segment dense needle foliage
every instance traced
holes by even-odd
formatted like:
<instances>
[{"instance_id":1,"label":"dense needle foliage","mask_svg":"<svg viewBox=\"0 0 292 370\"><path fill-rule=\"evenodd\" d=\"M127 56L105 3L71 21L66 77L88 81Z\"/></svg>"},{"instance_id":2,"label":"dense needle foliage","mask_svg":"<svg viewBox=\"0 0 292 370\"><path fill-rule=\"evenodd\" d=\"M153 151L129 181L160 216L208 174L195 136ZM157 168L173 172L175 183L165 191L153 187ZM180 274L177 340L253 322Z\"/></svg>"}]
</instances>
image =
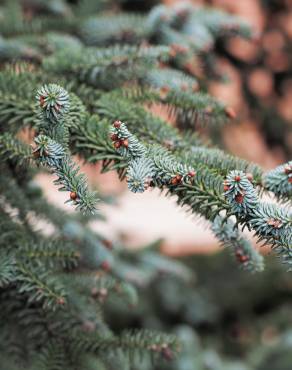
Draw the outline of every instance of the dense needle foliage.
<instances>
[{"instance_id":1,"label":"dense needle foliage","mask_svg":"<svg viewBox=\"0 0 292 370\"><path fill-rule=\"evenodd\" d=\"M98 217L99 195L91 188L73 156L77 155L89 163L102 162L102 171L117 171L121 179L126 179L130 191L137 193L156 187L175 197L180 204L208 221L219 241L233 251L240 266L251 272L263 271L263 258L243 235L241 229L246 227L254 232L257 239L270 245L285 263L292 264L291 241L291 222L292 167L291 161L265 174L259 166L228 154L202 140L196 130L201 127L221 125L235 118L235 112L208 94L207 83L212 74L209 58L217 58L213 48L217 40L232 37L252 38L252 31L245 21L216 9L183 4L172 7L151 4L147 13L123 12L124 2L79 0L71 4L64 1L1 1L0 16L0 161L1 172L0 189L0 304L1 318L0 347L1 369L132 369L142 356L172 361L181 347L175 336L149 330L135 330L113 331L104 318L103 305L109 298L118 305L127 304L133 307L137 300L137 288L144 286L162 271L184 281L190 281L193 275L184 265L159 255L155 245L135 254L124 251L119 241L113 244L91 230L88 223ZM37 172L48 170L56 176L55 185L68 194L68 201L77 212L68 214L48 203L33 179ZM53 237L45 234L36 225L36 219L43 219L54 228ZM175 125L154 114L152 108L158 106L168 113ZM262 194L272 192L278 203L263 202ZM24 139L28 130L32 139ZM208 65L204 73L200 70L203 65Z\"/></svg>"}]
</instances>

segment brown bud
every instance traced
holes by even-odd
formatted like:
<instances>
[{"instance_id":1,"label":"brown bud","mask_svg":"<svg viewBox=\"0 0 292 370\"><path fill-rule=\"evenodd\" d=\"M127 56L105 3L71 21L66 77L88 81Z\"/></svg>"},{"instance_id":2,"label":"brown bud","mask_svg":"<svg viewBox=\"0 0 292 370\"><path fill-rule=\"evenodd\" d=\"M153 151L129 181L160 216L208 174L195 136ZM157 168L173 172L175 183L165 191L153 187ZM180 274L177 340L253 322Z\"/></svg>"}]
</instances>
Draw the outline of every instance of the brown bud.
<instances>
[{"instance_id":1,"label":"brown bud","mask_svg":"<svg viewBox=\"0 0 292 370\"><path fill-rule=\"evenodd\" d=\"M106 297L108 294L108 290L105 288L101 288L98 293L101 297Z\"/></svg>"},{"instance_id":2,"label":"brown bud","mask_svg":"<svg viewBox=\"0 0 292 370\"><path fill-rule=\"evenodd\" d=\"M169 361L173 359L174 356L173 353L169 347L165 347L167 348L163 348L161 352L163 356L166 360L170 360Z\"/></svg>"},{"instance_id":3,"label":"brown bud","mask_svg":"<svg viewBox=\"0 0 292 370\"><path fill-rule=\"evenodd\" d=\"M118 120L116 120L113 124L114 127L116 128L120 128L122 122Z\"/></svg>"},{"instance_id":4,"label":"brown bud","mask_svg":"<svg viewBox=\"0 0 292 370\"><path fill-rule=\"evenodd\" d=\"M149 349L153 351L157 351L157 345L155 344L153 344L149 346Z\"/></svg>"},{"instance_id":5,"label":"brown bud","mask_svg":"<svg viewBox=\"0 0 292 370\"><path fill-rule=\"evenodd\" d=\"M45 97L44 96L40 96L39 100L41 108L42 106L43 108L45 101Z\"/></svg>"},{"instance_id":6,"label":"brown bud","mask_svg":"<svg viewBox=\"0 0 292 370\"><path fill-rule=\"evenodd\" d=\"M167 94L170 90L171 89L167 86L165 85L160 88L160 92L163 93Z\"/></svg>"},{"instance_id":7,"label":"brown bud","mask_svg":"<svg viewBox=\"0 0 292 370\"><path fill-rule=\"evenodd\" d=\"M237 176L234 177L234 179L237 183L238 182L241 180L241 177L237 175Z\"/></svg>"},{"instance_id":8,"label":"brown bud","mask_svg":"<svg viewBox=\"0 0 292 370\"><path fill-rule=\"evenodd\" d=\"M57 303L60 305L64 305L65 303L65 299L63 297L59 297L61 298L58 298Z\"/></svg>"},{"instance_id":9,"label":"brown bud","mask_svg":"<svg viewBox=\"0 0 292 370\"><path fill-rule=\"evenodd\" d=\"M171 180L171 184L173 185L177 185L178 183L178 181L176 177L173 177Z\"/></svg>"},{"instance_id":10,"label":"brown bud","mask_svg":"<svg viewBox=\"0 0 292 370\"><path fill-rule=\"evenodd\" d=\"M231 119L235 119L236 118L236 114L233 108L231 107L226 107L225 109L225 113L227 117Z\"/></svg>"},{"instance_id":11,"label":"brown bud","mask_svg":"<svg viewBox=\"0 0 292 370\"><path fill-rule=\"evenodd\" d=\"M272 226L272 227L278 229L276 228L281 228L283 224L282 224L281 220L279 220L271 218L271 220L270 218L267 222L267 225Z\"/></svg>"},{"instance_id":12,"label":"brown bud","mask_svg":"<svg viewBox=\"0 0 292 370\"><path fill-rule=\"evenodd\" d=\"M97 288L95 287L94 286L91 290L91 296L95 298L97 297L99 292Z\"/></svg>"},{"instance_id":13,"label":"brown bud","mask_svg":"<svg viewBox=\"0 0 292 370\"><path fill-rule=\"evenodd\" d=\"M113 133L110 135L110 139L113 141L119 140L118 139L118 135Z\"/></svg>"},{"instance_id":14,"label":"brown bud","mask_svg":"<svg viewBox=\"0 0 292 370\"><path fill-rule=\"evenodd\" d=\"M286 165L284 169L284 171L288 176L292 171L292 166L288 165Z\"/></svg>"},{"instance_id":15,"label":"brown bud","mask_svg":"<svg viewBox=\"0 0 292 370\"><path fill-rule=\"evenodd\" d=\"M170 55L171 57L175 57L178 54L183 54L187 53L189 49L187 47L177 44L176 45L175 43L170 45Z\"/></svg>"},{"instance_id":16,"label":"brown bud","mask_svg":"<svg viewBox=\"0 0 292 370\"><path fill-rule=\"evenodd\" d=\"M249 257L245 255L240 255L242 256L238 257L239 262L244 263L248 261L249 259Z\"/></svg>"},{"instance_id":17,"label":"brown bud","mask_svg":"<svg viewBox=\"0 0 292 370\"><path fill-rule=\"evenodd\" d=\"M128 139L123 139L121 143L122 145L123 146L127 148L128 148L129 144L129 143Z\"/></svg>"},{"instance_id":18,"label":"brown bud","mask_svg":"<svg viewBox=\"0 0 292 370\"><path fill-rule=\"evenodd\" d=\"M102 242L107 249L112 250L113 248L112 242L111 241L107 239L103 239Z\"/></svg>"},{"instance_id":19,"label":"brown bud","mask_svg":"<svg viewBox=\"0 0 292 370\"><path fill-rule=\"evenodd\" d=\"M242 263L247 262L249 260L249 256L245 255L243 251L244 250L238 249L235 253L235 255L238 261Z\"/></svg>"},{"instance_id":20,"label":"brown bud","mask_svg":"<svg viewBox=\"0 0 292 370\"><path fill-rule=\"evenodd\" d=\"M239 193L235 196L235 200L238 204L242 204L244 199L244 195L240 193Z\"/></svg>"},{"instance_id":21,"label":"brown bud","mask_svg":"<svg viewBox=\"0 0 292 370\"><path fill-rule=\"evenodd\" d=\"M171 140L164 140L163 143L164 146L169 149L173 149L174 147L174 142Z\"/></svg>"},{"instance_id":22,"label":"brown bud","mask_svg":"<svg viewBox=\"0 0 292 370\"><path fill-rule=\"evenodd\" d=\"M187 91L188 89L188 84L186 83L182 83L180 87L182 91Z\"/></svg>"},{"instance_id":23,"label":"brown bud","mask_svg":"<svg viewBox=\"0 0 292 370\"><path fill-rule=\"evenodd\" d=\"M70 196L71 200L76 200L77 198L77 193L75 191L71 191L73 192L70 192Z\"/></svg>"},{"instance_id":24,"label":"brown bud","mask_svg":"<svg viewBox=\"0 0 292 370\"><path fill-rule=\"evenodd\" d=\"M145 181L144 186L145 190L146 190L151 186L153 178L152 180L152 177L147 177Z\"/></svg>"},{"instance_id":25,"label":"brown bud","mask_svg":"<svg viewBox=\"0 0 292 370\"><path fill-rule=\"evenodd\" d=\"M178 183L180 183L182 180L182 176L179 174L177 174L176 177Z\"/></svg>"},{"instance_id":26,"label":"brown bud","mask_svg":"<svg viewBox=\"0 0 292 370\"><path fill-rule=\"evenodd\" d=\"M199 84L197 83L193 83L192 86L193 87L191 87L193 92L197 92L199 89Z\"/></svg>"},{"instance_id":27,"label":"brown bud","mask_svg":"<svg viewBox=\"0 0 292 370\"><path fill-rule=\"evenodd\" d=\"M32 152L34 158L37 159L40 157L40 151L38 150L34 150L33 153Z\"/></svg>"},{"instance_id":28,"label":"brown bud","mask_svg":"<svg viewBox=\"0 0 292 370\"><path fill-rule=\"evenodd\" d=\"M188 172L188 176L193 177L197 174L196 173L194 170L192 170Z\"/></svg>"},{"instance_id":29,"label":"brown bud","mask_svg":"<svg viewBox=\"0 0 292 370\"><path fill-rule=\"evenodd\" d=\"M204 109L204 113L207 114L212 114L213 110L214 109L210 106L208 106Z\"/></svg>"},{"instance_id":30,"label":"brown bud","mask_svg":"<svg viewBox=\"0 0 292 370\"><path fill-rule=\"evenodd\" d=\"M224 184L224 189L223 187L225 193L226 192L230 189L230 188L228 184Z\"/></svg>"},{"instance_id":31,"label":"brown bud","mask_svg":"<svg viewBox=\"0 0 292 370\"><path fill-rule=\"evenodd\" d=\"M253 174L251 173L246 173L247 180L248 179L251 183L253 180Z\"/></svg>"},{"instance_id":32,"label":"brown bud","mask_svg":"<svg viewBox=\"0 0 292 370\"><path fill-rule=\"evenodd\" d=\"M116 141L114 144L114 146L116 149L120 148L121 144L121 142L120 141Z\"/></svg>"},{"instance_id":33,"label":"brown bud","mask_svg":"<svg viewBox=\"0 0 292 370\"><path fill-rule=\"evenodd\" d=\"M109 262L107 261L103 261L101 264L101 268L105 271L108 272L106 271L110 271L111 268Z\"/></svg>"}]
</instances>

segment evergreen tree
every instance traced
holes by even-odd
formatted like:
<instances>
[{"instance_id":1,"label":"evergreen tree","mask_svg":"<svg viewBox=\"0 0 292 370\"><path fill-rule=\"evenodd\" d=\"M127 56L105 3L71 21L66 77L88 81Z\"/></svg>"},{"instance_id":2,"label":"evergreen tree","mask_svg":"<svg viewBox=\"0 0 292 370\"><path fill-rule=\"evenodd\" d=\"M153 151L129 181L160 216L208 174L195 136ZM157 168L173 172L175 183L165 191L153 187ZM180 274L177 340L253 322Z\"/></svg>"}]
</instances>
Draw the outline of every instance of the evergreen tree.
<instances>
[{"instance_id":1,"label":"evergreen tree","mask_svg":"<svg viewBox=\"0 0 292 370\"><path fill-rule=\"evenodd\" d=\"M191 271L180 263L159 255L155 245L135 254L124 251L119 242L113 245L90 229L89 222L98 216L99 195L93 191L73 158L76 154L89 163L102 162L102 171L117 171L121 180L126 179L129 190L135 193L156 187L175 197L179 203L207 220L221 243L231 249L242 267L252 272L263 271L263 258L242 235L242 228L246 227L254 232L259 241L269 244L287 265L292 264L291 227L292 162L287 163L265 174L258 165L235 157L205 142L196 131L200 125L216 126L235 118L235 111L208 95L207 82L213 75L211 60L217 59L213 47L218 39L236 36L252 39L252 31L246 22L222 11L180 3L173 7L150 3L146 13L130 12L139 2L81 0L71 3L63 1L4 1L1 8L0 43L0 96L1 224L0 249L1 369L131 369L142 354L171 361L181 347L175 336L148 330L132 330L114 331L104 318L103 306L107 299L118 299L119 304L136 305L138 287L145 285L162 271L185 281L192 279ZM48 203L33 179L37 172L47 170L55 174L57 188L68 193L68 201L77 212L68 214ZM37 218L42 218L54 227L54 238L47 236L34 225ZM154 105L164 107L175 120L175 127L151 111ZM278 203L267 203L261 198L264 192L274 193ZM203 63L209 67L205 75L200 74L197 67ZM33 137L31 142L24 139L23 130L28 130Z\"/></svg>"}]
</instances>

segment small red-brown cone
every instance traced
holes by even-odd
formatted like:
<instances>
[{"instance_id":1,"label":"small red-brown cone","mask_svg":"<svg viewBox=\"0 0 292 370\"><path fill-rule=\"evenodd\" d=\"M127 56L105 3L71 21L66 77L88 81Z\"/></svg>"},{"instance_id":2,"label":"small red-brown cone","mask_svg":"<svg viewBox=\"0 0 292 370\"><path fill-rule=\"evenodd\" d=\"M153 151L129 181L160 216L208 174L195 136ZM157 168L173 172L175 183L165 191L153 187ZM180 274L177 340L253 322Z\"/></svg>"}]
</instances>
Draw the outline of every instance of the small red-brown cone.
<instances>
[{"instance_id":1,"label":"small red-brown cone","mask_svg":"<svg viewBox=\"0 0 292 370\"><path fill-rule=\"evenodd\" d=\"M208 106L204 109L204 113L209 115L210 114L214 113L213 112L213 108L211 106Z\"/></svg>"},{"instance_id":2,"label":"small red-brown cone","mask_svg":"<svg viewBox=\"0 0 292 370\"><path fill-rule=\"evenodd\" d=\"M63 297L59 297L61 298L58 298L57 303L60 305L64 305L65 303L65 299Z\"/></svg>"},{"instance_id":3,"label":"small red-brown cone","mask_svg":"<svg viewBox=\"0 0 292 370\"><path fill-rule=\"evenodd\" d=\"M241 180L241 177L237 175L237 176L234 177L234 179L237 183L238 182Z\"/></svg>"},{"instance_id":4,"label":"small red-brown cone","mask_svg":"<svg viewBox=\"0 0 292 370\"><path fill-rule=\"evenodd\" d=\"M39 100L41 108L42 106L43 108L45 101L45 100L44 96L40 96Z\"/></svg>"},{"instance_id":5,"label":"small red-brown cone","mask_svg":"<svg viewBox=\"0 0 292 370\"><path fill-rule=\"evenodd\" d=\"M122 146L126 147L127 149L129 145L129 143L128 139L123 139L121 142Z\"/></svg>"},{"instance_id":6,"label":"small red-brown cone","mask_svg":"<svg viewBox=\"0 0 292 370\"><path fill-rule=\"evenodd\" d=\"M166 94L170 91L170 87L169 87L165 85L166 86L162 86L160 89L160 92L164 94Z\"/></svg>"},{"instance_id":7,"label":"small red-brown cone","mask_svg":"<svg viewBox=\"0 0 292 370\"><path fill-rule=\"evenodd\" d=\"M223 187L225 193L227 191L231 188L230 187L227 182L227 180L224 180L223 184L224 188Z\"/></svg>"},{"instance_id":8,"label":"small red-brown cone","mask_svg":"<svg viewBox=\"0 0 292 370\"><path fill-rule=\"evenodd\" d=\"M187 91L188 89L188 85L186 83L182 83L181 86L180 85L182 91Z\"/></svg>"},{"instance_id":9,"label":"small red-brown cone","mask_svg":"<svg viewBox=\"0 0 292 370\"><path fill-rule=\"evenodd\" d=\"M253 181L253 177L252 173L246 173L247 180L248 179L251 183Z\"/></svg>"},{"instance_id":10,"label":"small red-brown cone","mask_svg":"<svg viewBox=\"0 0 292 370\"><path fill-rule=\"evenodd\" d=\"M177 173L176 178L178 183L180 183L182 180L182 176L178 174Z\"/></svg>"},{"instance_id":11,"label":"small red-brown cone","mask_svg":"<svg viewBox=\"0 0 292 370\"><path fill-rule=\"evenodd\" d=\"M102 242L105 247L110 250L114 249L113 248L113 245L111 241L107 239L103 239Z\"/></svg>"},{"instance_id":12,"label":"small red-brown cone","mask_svg":"<svg viewBox=\"0 0 292 370\"><path fill-rule=\"evenodd\" d=\"M235 119L236 118L236 114L235 110L231 107L226 107L225 109L225 113L227 117L231 119Z\"/></svg>"},{"instance_id":13,"label":"small red-brown cone","mask_svg":"<svg viewBox=\"0 0 292 370\"><path fill-rule=\"evenodd\" d=\"M188 176L192 177L193 178L196 174L197 173L193 170L192 170L188 172Z\"/></svg>"},{"instance_id":14,"label":"small red-brown cone","mask_svg":"<svg viewBox=\"0 0 292 370\"><path fill-rule=\"evenodd\" d=\"M244 199L244 195L240 193L239 193L235 196L235 200L238 204L242 204Z\"/></svg>"},{"instance_id":15,"label":"small red-brown cone","mask_svg":"<svg viewBox=\"0 0 292 370\"><path fill-rule=\"evenodd\" d=\"M70 196L71 200L76 200L77 198L77 193L75 191L71 191L73 192L70 192Z\"/></svg>"},{"instance_id":16,"label":"small red-brown cone","mask_svg":"<svg viewBox=\"0 0 292 370\"><path fill-rule=\"evenodd\" d=\"M95 298L98 296L99 290L95 287L94 286L91 290L91 295L94 299Z\"/></svg>"},{"instance_id":17,"label":"small red-brown cone","mask_svg":"<svg viewBox=\"0 0 292 370\"><path fill-rule=\"evenodd\" d=\"M116 149L120 148L121 144L121 142L120 141L116 141L114 144L114 146Z\"/></svg>"},{"instance_id":18,"label":"small red-brown cone","mask_svg":"<svg viewBox=\"0 0 292 370\"><path fill-rule=\"evenodd\" d=\"M173 353L169 347L167 346L162 345L162 347L161 351L162 355L165 359L170 361L173 360L174 355L173 354Z\"/></svg>"},{"instance_id":19,"label":"small red-brown cone","mask_svg":"<svg viewBox=\"0 0 292 370\"><path fill-rule=\"evenodd\" d=\"M289 177L288 180L289 183L292 184L292 177Z\"/></svg>"},{"instance_id":20,"label":"small red-brown cone","mask_svg":"<svg viewBox=\"0 0 292 370\"><path fill-rule=\"evenodd\" d=\"M110 135L110 139L113 141L119 140L118 139L118 135L113 133Z\"/></svg>"},{"instance_id":21,"label":"small red-brown cone","mask_svg":"<svg viewBox=\"0 0 292 370\"><path fill-rule=\"evenodd\" d=\"M110 265L108 261L103 261L101 264L101 268L105 271L107 272L110 271L111 268Z\"/></svg>"},{"instance_id":22,"label":"small red-brown cone","mask_svg":"<svg viewBox=\"0 0 292 370\"><path fill-rule=\"evenodd\" d=\"M239 250L237 250L235 254L238 261L242 263L246 262L250 259L249 258L248 256L243 254L243 251Z\"/></svg>"},{"instance_id":23,"label":"small red-brown cone","mask_svg":"<svg viewBox=\"0 0 292 370\"><path fill-rule=\"evenodd\" d=\"M292 171L292 166L288 165L286 167L285 165L284 171L288 176Z\"/></svg>"},{"instance_id":24,"label":"small red-brown cone","mask_svg":"<svg viewBox=\"0 0 292 370\"><path fill-rule=\"evenodd\" d=\"M38 150L34 150L32 154L35 159L38 159L40 156L40 151Z\"/></svg>"},{"instance_id":25,"label":"small red-brown cone","mask_svg":"<svg viewBox=\"0 0 292 370\"><path fill-rule=\"evenodd\" d=\"M279 220L277 220L272 218L268 220L267 223L268 225L273 227L274 228L280 228L282 226L282 222Z\"/></svg>"},{"instance_id":26,"label":"small red-brown cone","mask_svg":"<svg viewBox=\"0 0 292 370\"><path fill-rule=\"evenodd\" d=\"M121 124L121 121L117 120L113 123L113 126L116 128L120 128Z\"/></svg>"},{"instance_id":27,"label":"small red-brown cone","mask_svg":"<svg viewBox=\"0 0 292 370\"><path fill-rule=\"evenodd\" d=\"M244 255L243 255L238 258L241 263L244 263L248 261L249 259L249 257Z\"/></svg>"},{"instance_id":28,"label":"small red-brown cone","mask_svg":"<svg viewBox=\"0 0 292 370\"><path fill-rule=\"evenodd\" d=\"M102 288L98 291L98 295L101 297L106 297L108 294L108 290L106 288Z\"/></svg>"},{"instance_id":29,"label":"small red-brown cone","mask_svg":"<svg viewBox=\"0 0 292 370\"><path fill-rule=\"evenodd\" d=\"M178 183L178 181L176 177L173 177L171 180L171 184L173 185L177 185Z\"/></svg>"}]
</instances>

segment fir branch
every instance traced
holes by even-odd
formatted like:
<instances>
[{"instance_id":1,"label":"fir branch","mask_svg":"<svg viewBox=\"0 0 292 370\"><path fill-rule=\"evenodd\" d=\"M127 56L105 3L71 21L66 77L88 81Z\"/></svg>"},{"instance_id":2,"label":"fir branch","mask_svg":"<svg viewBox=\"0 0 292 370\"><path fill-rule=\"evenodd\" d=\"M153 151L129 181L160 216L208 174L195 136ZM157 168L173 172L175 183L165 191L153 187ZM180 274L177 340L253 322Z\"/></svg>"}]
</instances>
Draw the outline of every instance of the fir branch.
<instances>
[{"instance_id":1,"label":"fir branch","mask_svg":"<svg viewBox=\"0 0 292 370\"><path fill-rule=\"evenodd\" d=\"M139 44L144 39L148 38L150 31L145 23L145 18L139 14L124 13L120 15L115 14L113 15L103 14L95 17L91 17L83 22L80 27L80 33L81 37L86 44L93 46L101 46L118 43L131 44Z\"/></svg>"},{"instance_id":2,"label":"fir branch","mask_svg":"<svg viewBox=\"0 0 292 370\"><path fill-rule=\"evenodd\" d=\"M45 85L38 91L36 95L37 105L39 108L40 115L40 120L38 125L39 131L54 140L61 144L66 148L68 144L69 138L69 127L64 120L64 116L69 112L70 103L69 102L69 96L67 91L58 85L54 84L48 84L50 85Z\"/></svg>"},{"instance_id":3,"label":"fir branch","mask_svg":"<svg viewBox=\"0 0 292 370\"><path fill-rule=\"evenodd\" d=\"M137 193L141 193L145 191L150 185L152 180L155 173L153 160L145 157L140 157L130 161L128 166L126 175L128 186L131 192Z\"/></svg>"},{"instance_id":4,"label":"fir branch","mask_svg":"<svg viewBox=\"0 0 292 370\"><path fill-rule=\"evenodd\" d=\"M19 140L15 138L15 136L7 132L2 135L0 135L0 155L2 160L11 160L15 162L19 165L27 165L29 161L31 158L31 151L30 147Z\"/></svg>"},{"instance_id":5,"label":"fir branch","mask_svg":"<svg viewBox=\"0 0 292 370\"><path fill-rule=\"evenodd\" d=\"M69 132L68 125L65 124L64 117L69 110L69 96L66 90L55 84L51 84L42 88L37 95L37 100L39 101L41 118L40 129L47 135L39 135L35 140L37 145L34 151L34 155L39 162L51 168L58 178L54 183L61 186L60 191L70 191L70 198L67 202L72 202L80 211L85 212L94 213L97 200L95 193L88 190L86 178L83 174L79 174L79 167L72 160L62 145L67 145ZM69 122L74 121L74 113Z\"/></svg>"},{"instance_id":6,"label":"fir branch","mask_svg":"<svg viewBox=\"0 0 292 370\"><path fill-rule=\"evenodd\" d=\"M262 185L262 175L263 171L259 166L255 164L242 159L238 158L226 153L219 149L215 148L208 148L204 147L192 146L190 151L183 151L181 155L184 160L185 161L191 164L198 164L203 163L209 167L217 171L225 178L229 172L235 169L243 171L252 183L258 185Z\"/></svg>"},{"instance_id":7,"label":"fir branch","mask_svg":"<svg viewBox=\"0 0 292 370\"><path fill-rule=\"evenodd\" d=\"M66 297L64 289L59 283L55 277L49 275L47 270L40 268L36 268L31 265L17 261L16 266L16 280L18 284L18 292L21 294L25 294L30 293L27 297L28 302L42 302L43 308L48 309L55 310L59 308L65 304L65 299Z\"/></svg>"},{"instance_id":8,"label":"fir branch","mask_svg":"<svg viewBox=\"0 0 292 370\"><path fill-rule=\"evenodd\" d=\"M212 230L224 248L225 247L231 249L234 256L242 268L251 272L259 272L263 271L264 267L264 260L258 251L254 249L250 242L246 239L241 234L234 223L229 219L225 220L220 216L218 215L212 224Z\"/></svg>"},{"instance_id":9,"label":"fir branch","mask_svg":"<svg viewBox=\"0 0 292 370\"><path fill-rule=\"evenodd\" d=\"M148 72L145 77L145 83L151 86L159 89L166 94L169 90L176 91L188 91L189 93L197 91L199 87L196 79L192 77L187 75L183 72L174 69L168 68L158 69L154 69Z\"/></svg>"},{"instance_id":10,"label":"fir branch","mask_svg":"<svg viewBox=\"0 0 292 370\"><path fill-rule=\"evenodd\" d=\"M187 91L170 91L161 101L168 106L169 114L175 114L180 127L184 129L192 127L196 124L203 124L207 123L216 124L221 124L227 121L226 108L224 104L219 102L208 94L202 93L191 93Z\"/></svg>"},{"instance_id":11,"label":"fir branch","mask_svg":"<svg viewBox=\"0 0 292 370\"><path fill-rule=\"evenodd\" d=\"M121 296L119 297L124 298L129 305L134 306L138 303L138 297L137 292L134 286L128 283L118 280L112 276L106 275L99 278L94 279L94 286L91 291L91 295L99 300L99 302L103 303L109 298L111 299L116 296Z\"/></svg>"},{"instance_id":12,"label":"fir branch","mask_svg":"<svg viewBox=\"0 0 292 370\"><path fill-rule=\"evenodd\" d=\"M97 333L93 333L90 337L89 335L85 336L81 334L71 339L78 350L98 354L102 352L115 352L120 349L122 349L124 354L132 358L136 354L140 354L140 356L146 353L152 354L153 358L157 354L168 360L172 360L179 349L179 345L175 336L163 334L162 333L146 330L140 330L138 331L126 331L121 334L120 337L110 336L107 338L100 338Z\"/></svg>"},{"instance_id":13,"label":"fir branch","mask_svg":"<svg viewBox=\"0 0 292 370\"><path fill-rule=\"evenodd\" d=\"M267 190L271 191L280 199L287 200L291 200L292 194L292 161L287 163L279 166L265 174L264 173L263 180L264 186Z\"/></svg>"},{"instance_id":14,"label":"fir branch","mask_svg":"<svg viewBox=\"0 0 292 370\"><path fill-rule=\"evenodd\" d=\"M160 118L155 116L149 112L143 107L124 98L119 91L104 94L97 102L97 110L100 115L112 121L119 117L123 122L127 122L127 127L134 132L140 139L149 143L157 143L169 149L175 153L178 153L182 160L187 162L191 166L195 166L203 163L207 166L215 170L221 175L225 177L230 170L237 169L252 174L253 180L256 184L261 184L262 169L257 165L225 153L215 148L206 148L194 134L190 135L191 133L181 134L173 127L172 127Z\"/></svg>"},{"instance_id":15,"label":"fir branch","mask_svg":"<svg viewBox=\"0 0 292 370\"><path fill-rule=\"evenodd\" d=\"M240 215L246 215L254 211L258 205L259 200L255 190L249 179L243 171L234 170L229 173L224 183L225 196L231 206L234 213Z\"/></svg>"},{"instance_id":16,"label":"fir branch","mask_svg":"<svg viewBox=\"0 0 292 370\"><path fill-rule=\"evenodd\" d=\"M77 266L80 258L80 253L76 249L71 243L65 243L58 240L52 241L44 240L37 243L29 243L22 245L17 254L20 258L28 261L33 262L37 265L43 266L46 265L50 268L56 268L60 267L68 269L71 269Z\"/></svg>"},{"instance_id":17,"label":"fir branch","mask_svg":"<svg viewBox=\"0 0 292 370\"><path fill-rule=\"evenodd\" d=\"M134 136L127 130L126 132L128 141L127 146L121 154L129 157L128 166L136 158L149 158L153 164L154 174L150 183L162 188L166 186L171 194L178 196L178 202L183 205L187 205L191 208L193 212L197 212L211 219L215 217L221 210L229 208L221 194L222 184L223 178L214 174L206 168L202 168L197 172L192 168L180 162L165 149L158 146L149 146L145 152L146 147L140 144ZM126 126L118 120L118 126L124 130ZM112 130L114 135L117 131L115 122ZM133 151L131 144L129 143L133 143ZM141 151L136 149L141 147Z\"/></svg>"},{"instance_id":18,"label":"fir branch","mask_svg":"<svg viewBox=\"0 0 292 370\"><path fill-rule=\"evenodd\" d=\"M282 249L291 248L291 236L292 225L291 212L287 209L273 204L261 202L258 197L255 190L247 176L241 171L231 171L224 183L224 193L229 203L234 214L238 217L240 222L244 222L253 229L258 237L259 241L265 241L273 246L277 246L276 250L281 253Z\"/></svg>"},{"instance_id":19,"label":"fir branch","mask_svg":"<svg viewBox=\"0 0 292 370\"><path fill-rule=\"evenodd\" d=\"M140 143L136 137L129 132L125 124L120 121L115 121L111 129L110 133L110 137L113 142L115 148L120 155L129 159L133 159L138 158L146 154L146 148Z\"/></svg>"},{"instance_id":20,"label":"fir branch","mask_svg":"<svg viewBox=\"0 0 292 370\"><path fill-rule=\"evenodd\" d=\"M292 213L288 208L280 207L278 205L267 203L261 202L256 209L254 209L250 220L250 224L255 232L261 240L266 240L273 245L277 245L279 250L281 243L285 243L291 235L292 229ZM289 245L292 247L292 244Z\"/></svg>"},{"instance_id":21,"label":"fir branch","mask_svg":"<svg viewBox=\"0 0 292 370\"><path fill-rule=\"evenodd\" d=\"M63 146L48 137L40 134L35 140L37 145L34 151L34 153L40 163L49 167L58 177L54 182L57 185L61 185L60 191L66 191L70 192L70 199L66 202L70 202L75 205L77 209L85 213L94 213L97 200L95 193L88 190L87 183L85 176L79 173L79 168L64 151Z\"/></svg>"},{"instance_id":22,"label":"fir branch","mask_svg":"<svg viewBox=\"0 0 292 370\"><path fill-rule=\"evenodd\" d=\"M70 105L69 100L69 96L67 91L58 85L54 84L46 85L41 87L38 91L36 97L37 102L41 109L40 111L42 115L44 120L48 122L52 125L59 124L59 122L69 110Z\"/></svg>"},{"instance_id":23,"label":"fir branch","mask_svg":"<svg viewBox=\"0 0 292 370\"><path fill-rule=\"evenodd\" d=\"M162 59L167 59L168 48L164 47L139 47L127 46L116 46L109 48L87 48L79 50L66 50L55 53L53 56L44 60L43 66L46 71L58 74L65 74L68 76L77 78L79 81L101 89L108 90L121 86L124 82L135 81L139 79L143 75L145 71L154 66Z\"/></svg>"},{"instance_id":24,"label":"fir branch","mask_svg":"<svg viewBox=\"0 0 292 370\"><path fill-rule=\"evenodd\" d=\"M11 253L5 252L1 250L0 253L0 289L4 288L12 282L14 282L15 278L15 259L13 255Z\"/></svg>"}]
</instances>

